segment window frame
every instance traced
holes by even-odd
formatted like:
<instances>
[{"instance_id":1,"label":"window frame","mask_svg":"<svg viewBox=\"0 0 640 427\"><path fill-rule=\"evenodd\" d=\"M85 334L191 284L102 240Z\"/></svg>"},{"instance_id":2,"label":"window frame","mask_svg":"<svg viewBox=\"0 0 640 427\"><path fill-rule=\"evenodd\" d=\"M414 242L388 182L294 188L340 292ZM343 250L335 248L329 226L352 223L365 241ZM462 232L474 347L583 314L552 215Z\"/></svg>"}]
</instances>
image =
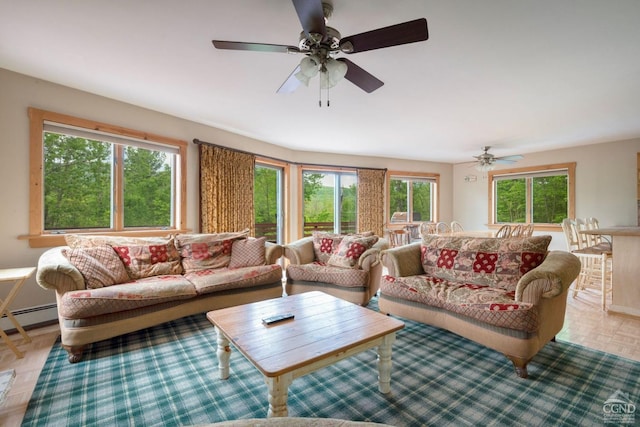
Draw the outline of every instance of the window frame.
<instances>
[{"instance_id":1,"label":"window frame","mask_svg":"<svg viewBox=\"0 0 640 427\"><path fill-rule=\"evenodd\" d=\"M304 181L303 176L305 172L316 172L332 174L353 174L356 178L356 187L358 184L357 169L341 167L332 167L308 165L300 165L298 168L298 229L298 236L303 237L304 235ZM334 204L334 229L335 231L336 212ZM356 211L356 223L357 221L357 209ZM356 202L356 210L357 208L357 200Z\"/></svg>"},{"instance_id":2,"label":"window frame","mask_svg":"<svg viewBox=\"0 0 640 427\"><path fill-rule=\"evenodd\" d=\"M30 209L29 220L29 235L19 237L28 240L30 247L35 248L65 245L64 232L56 231L44 231L44 149L43 136L45 121L59 124L113 135L117 137L130 138L158 143L164 145L176 147L178 151L176 162L176 180L174 213L175 223L174 227L166 228L150 228L130 230L124 229L123 222L123 205L119 203L113 212L114 218L113 227L109 229L81 230L69 230L70 233L85 234L98 233L108 235L139 236L165 236L169 233L187 232L186 225L187 203L186 197L187 191L187 142L154 134L67 115L29 107L28 112L30 127L30 173L29 196ZM120 180L115 180L115 187L114 194L121 198L123 189Z\"/></svg>"},{"instance_id":3,"label":"window frame","mask_svg":"<svg viewBox=\"0 0 640 427\"><path fill-rule=\"evenodd\" d=\"M512 176L515 178L532 178L555 171L566 171L567 177L568 204L567 208L568 210L567 214L569 218L575 217L575 174L576 162L563 163L517 168L513 168L489 171L487 176L488 186L488 216L489 220L488 227L491 229L497 229L502 226L509 223L496 223L496 195L495 193L497 178L503 178L506 176ZM562 224L541 223L535 223L536 230L545 231L562 231ZM526 213L527 222L532 223L532 210L527 208ZM529 186L527 184L527 207L531 205Z\"/></svg>"},{"instance_id":4,"label":"window frame","mask_svg":"<svg viewBox=\"0 0 640 427\"><path fill-rule=\"evenodd\" d=\"M415 224L419 224L425 222L430 222L425 220L415 221L407 215L407 221L401 222L391 222L391 209L390 205L391 201L391 192L390 181L393 179L424 180L433 181L433 185L431 195L432 200L431 213L431 222L437 222L439 219L440 191L439 193L440 183L440 174L436 173L420 172L392 171L387 171L385 179L385 227L394 228ZM407 209L410 210L410 205L408 204ZM409 199L407 202L410 203Z\"/></svg>"}]
</instances>

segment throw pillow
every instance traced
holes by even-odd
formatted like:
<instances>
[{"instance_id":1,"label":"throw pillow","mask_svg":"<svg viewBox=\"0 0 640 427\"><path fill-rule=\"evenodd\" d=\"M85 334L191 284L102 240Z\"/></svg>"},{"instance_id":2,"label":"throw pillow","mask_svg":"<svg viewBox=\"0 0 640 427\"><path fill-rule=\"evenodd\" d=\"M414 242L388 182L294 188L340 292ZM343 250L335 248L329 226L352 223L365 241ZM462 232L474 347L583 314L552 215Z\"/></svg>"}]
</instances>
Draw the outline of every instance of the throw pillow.
<instances>
[{"instance_id":1,"label":"throw pillow","mask_svg":"<svg viewBox=\"0 0 640 427\"><path fill-rule=\"evenodd\" d=\"M265 265L265 249L266 237L262 237L258 238L250 238L237 240L233 241L230 260L228 268L236 268L256 266Z\"/></svg>"},{"instance_id":2,"label":"throw pillow","mask_svg":"<svg viewBox=\"0 0 640 427\"><path fill-rule=\"evenodd\" d=\"M377 236L362 237L356 236L345 236L341 241L336 251L330 257L327 264L332 266L352 268L356 266L360 257L364 252L372 247L378 240Z\"/></svg>"},{"instance_id":3,"label":"throw pillow","mask_svg":"<svg viewBox=\"0 0 640 427\"><path fill-rule=\"evenodd\" d=\"M248 229L241 232L218 233L212 234L180 234L176 236L176 245L182 259L182 264L186 273L189 273L206 269L211 269L227 267L231 259L232 245L234 241L247 238L249 231Z\"/></svg>"},{"instance_id":4,"label":"throw pillow","mask_svg":"<svg viewBox=\"0 0 640 427\"><path fill-rule=\"evenodd\" d=\"M129 276L122 262L112 247L108 245L101 245L89 248L75 248L63 249L62 253L81 273L88 289L95 289L127 282L130 280Z\"/></svg>"},{"instance_id":5,"label":"throw pillow","mask_svg":"<svg viewBox=\"0 0 640 427\"><path fill-rule=\"evenodd\" d=\"M136 280L143 278L161 275L177 275L183 272L179 254L175 246L173 238L163 244L130 245L128 246L114 246L113 248L120 258L131 278Z\"/></svg>"},{"instance_id":6,"label":"throw pillow","mask_svg":"<svg viewBox=\"0 0 640 427\"><path fill-rule=\"evenodd\" d=\"M326 264L331 256L337 249L344 236L339 234L324 232L312 232L315 259L320 262Z\"/></svg>"},{"instance_id":7,"label":"throw pillow","mask_svg":"<svg viewBox=\"0 0 640 427\"><path fill-rule=\"evenodd\" d=\"M162 237L130 237L110 235L96 235L74 234L67 234L65 237L66 244L72 248L85 248L103 245L118 246L167 244L172 236Z\"/></svg>"}]
</instances>

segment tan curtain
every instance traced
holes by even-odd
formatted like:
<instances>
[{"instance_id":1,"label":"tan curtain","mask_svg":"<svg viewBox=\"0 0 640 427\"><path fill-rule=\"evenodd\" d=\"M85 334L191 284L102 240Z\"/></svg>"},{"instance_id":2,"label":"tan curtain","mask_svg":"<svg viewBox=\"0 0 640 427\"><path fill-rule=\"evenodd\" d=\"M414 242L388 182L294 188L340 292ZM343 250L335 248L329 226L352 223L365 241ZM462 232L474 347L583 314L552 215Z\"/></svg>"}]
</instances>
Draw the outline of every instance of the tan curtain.
<instances>
[{"instance_id":1,"label":"tan curtain","mask_svg":"<svg viewBox=\"0 0 640 427\"><path fill-rule=\"evenodd\" d=\"M249 228L254 236L254 209L253 202L254 180L255 156L253 155L210 145L199 144L200 162L200 206L201 212L200 227L201 233L214 233L239 231Z\"/></svg>"},{"instance_id":2,"label":"tan curtain","mask_svg":"<svg viewBox=\"0 0 640 427\"><path fill-rule=\"evenodd\" d=\"M358 177L358 190L357 194L358 204L358 214L357 223L359 232L372 231L379 236L383 236L384 228L384 198L385 170L358 169L357 173Z\"/></svg>"}]
</instances>

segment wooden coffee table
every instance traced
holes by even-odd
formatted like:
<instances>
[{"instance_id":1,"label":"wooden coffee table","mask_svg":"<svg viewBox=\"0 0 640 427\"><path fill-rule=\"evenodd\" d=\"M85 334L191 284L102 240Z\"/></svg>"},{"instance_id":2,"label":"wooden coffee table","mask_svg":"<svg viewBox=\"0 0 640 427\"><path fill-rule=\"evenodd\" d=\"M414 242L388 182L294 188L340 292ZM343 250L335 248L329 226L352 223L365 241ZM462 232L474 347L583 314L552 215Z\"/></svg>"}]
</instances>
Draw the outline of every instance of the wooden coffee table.
<instances>
[{"instance_id":1,"label":"wooden coffee table","mask_svg":"<svg viewBox=\"0 0 640 427\"><path fill-rule=\"evenodd\" d=\"M398 320L320 292L315 291L207 312L207 318L215 327L217 334L217 350L220 378L226 380L229 376L230 342L264 375L269 391L269 402L268 417L283 417L288 415L287 406L288 387L294 379L371 348L377 347L379 390L383 393L390 393L392 344L395 339L395 332L403 328L405 324ZM291 312L296 318L266 326L262 321L264 317Z\"/></svg>"}]
</instances>

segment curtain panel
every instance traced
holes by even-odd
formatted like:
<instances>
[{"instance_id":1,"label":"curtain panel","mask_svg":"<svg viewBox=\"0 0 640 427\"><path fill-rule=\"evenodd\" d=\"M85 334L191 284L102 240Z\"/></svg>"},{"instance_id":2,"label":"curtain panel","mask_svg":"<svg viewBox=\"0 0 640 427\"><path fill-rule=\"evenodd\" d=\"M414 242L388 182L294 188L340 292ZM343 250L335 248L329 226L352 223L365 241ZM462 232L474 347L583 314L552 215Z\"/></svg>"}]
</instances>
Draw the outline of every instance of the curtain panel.
<instances>
[{"instance_id":1,"label":"curtain panel","mask_svg":"<svg viewBox=\"0 0 640 427\"><path fill-rule=\"evenodd\" d=\"M358 183L357 197L358 203L357 209L358 213L357 223L359 232L372 231L378 236L384 236L384 200L385 170L361 169L357 169Z\"/></svg>"},{"instance_id":2,"label":"curtain panel","mask_svg":"<svg viewBox=\"0 0 640 427\"><path fill-rule=\"evenodd\" d=\"M254 236L254 207L253 203L254 191L254 179L255 159L254 155L214 146L199 143L200 171L200 233L209 233L232 232L250 229L250 234Z\"/></svg>"}]
</instances>

